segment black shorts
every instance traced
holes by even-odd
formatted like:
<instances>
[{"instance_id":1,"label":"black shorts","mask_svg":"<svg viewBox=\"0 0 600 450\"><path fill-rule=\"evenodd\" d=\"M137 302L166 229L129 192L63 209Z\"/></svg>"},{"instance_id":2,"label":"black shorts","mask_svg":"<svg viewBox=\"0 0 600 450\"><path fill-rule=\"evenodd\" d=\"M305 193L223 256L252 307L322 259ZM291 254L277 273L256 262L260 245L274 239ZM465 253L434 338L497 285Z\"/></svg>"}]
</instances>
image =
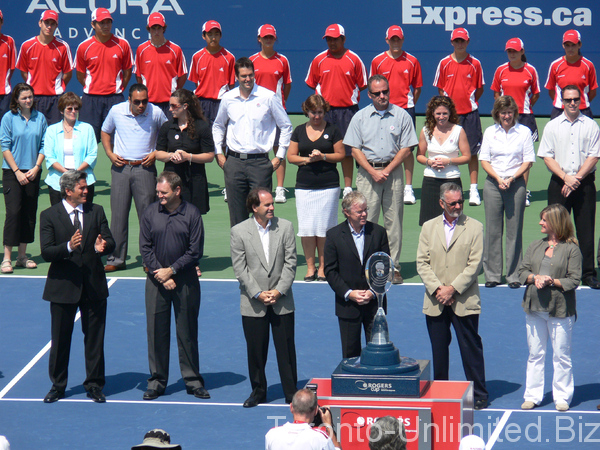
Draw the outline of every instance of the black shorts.
<instances>
[{"instance_id":1,"label":"black shorts","mask_svg":"<svg viewBox=\"0 0 600 450\"><path fill-rule=\"evenodd\" d=\"M79 120L90 124L94 129L97 141L100 142L102 125L112 107L117 104L122 103L125 99L123 94L97 95L84 93L82 96L82 105L79 116Z\"/></svg>"},{"instance_id":2,"label":"black shorts","mask_svg":"<svg viewBox=\"0 0 600 450\"><path fill-rule=\"evenodd\" d=\"M58 105L59 95L38 95L34 97L37 105L36 109L45 116L47 121L48 125L52 125L61 121L62 119L61 115L58 109Z\"/></svg>"},{"instance_id":3,"label":"black shorts","mask_svg":"<svg viewBox=\"0 0 600 450\"><path fill-rule=\"evenodd\" d=\"M198 98L205 118L209 123L212 126L217 115L220 103L220 100L216 99L202 98Z\"/></svg>"},{"instance_id":4,"label":"black shorts","mask_svg":"<svg viewBox=\"0 0 600 450\"><path fill-rule=\"evenodd\" d=\"M521 125L527 126L530 130L532 134L533 142L537 142L539 139L538 130L534 114L519 114L518 121Z\"/></svg>"},{"instance_id":5,"label":"black shorts","mask_svg":"<svg viewBox=\"0 0 600 450\"><path fill-rule=\"evenodd\" d=\"M410 116L412 118L413 124L416 130L416 115L414 106L409 108L403 108Z\"/></svg>"},{"instance_id":6,"label":"black shorts","mask_svg":"<svg viewBox=\"0 0 600 450\"><path fill-rule=\"evenodd\" d=\"M352 118L356 113L359 109L358 105L354 105L349 107L331 107L330 111L325 114L325 119L326 121L336 125L344 136ZM352 150L350 146L345 146L346 156L351 156Z\"/></svg>"},{"instance_id":7,"label":"black shorts","mask_svg":"<svg viewBox=\"0 0 600 450\"><path fill-rule=\"evenodd\" d=\"M169 121L173 119L170 109L169 102L160 102L156 103L152 103L156 106L161 109Z\"/></svg>"},{"instance_id":8,"label":"black shorts","mask_svg":"<svg viewBox=\"0 0 600 450\"><path fill-rule=\"evenodd\" d=\"M0 118L2 117L9 111L12 94L8 94L4 95L0 95Z\"/></svg>"},{"instance_id":9,"label":"black shorts","mask_svg":"<svg viewBox=\"0 0 600 450\"><path fill-rule=\"evenodd\" d=\"M479 112L476 110L464 115L459 115L459 124L465 131L469 144L472 156L479 154L483 135L482 130Z\"/></svg>"}]
</instances>

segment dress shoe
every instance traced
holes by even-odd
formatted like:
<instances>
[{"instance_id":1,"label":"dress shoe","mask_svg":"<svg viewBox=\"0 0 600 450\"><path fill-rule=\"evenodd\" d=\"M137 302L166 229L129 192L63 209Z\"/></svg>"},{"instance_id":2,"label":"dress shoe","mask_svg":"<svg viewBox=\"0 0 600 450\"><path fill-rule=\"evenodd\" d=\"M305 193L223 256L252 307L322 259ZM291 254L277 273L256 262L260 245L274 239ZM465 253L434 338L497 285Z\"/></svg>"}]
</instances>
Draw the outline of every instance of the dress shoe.
<instances>
[{"instance_id":1,"label":"dress shoe","mask_svg":"<svg viewBox=\"0 0 600 450\"><path fill-rule=\"evenodd\" d=\"M312 275L308 275L304 277L304 281L307 282L311 282L316 280L317 278L317 274L315 271Z\"/></svg>"},{"instance_id":2,"label":"dress shoe","mask_svg":"<svg viewBox=\"0 0 600 450\"><path fill-rule=\"evenodd\" d=\"M186 390L188 394L193 395L197 398L204 399L210 399L210 395L209 392L203 387L201 386L196 388L192 388L186 387Z\"/></svg>"},{"instance_id":3,"label":"dress shoe","mask_svg":"<svg viewBox=\"0 0 600 450\"><path fill-rule=\"evenodd\" d=\"M403 284L403 278L399 270L394 270L394 274L392 284L396 285L401 284Z\"/></svg>"},{"instance_id":4,"label":"dress shoe","mask_svg":"<svg viewBox=\"0 0 600 450\"><path fill-rule=\"evenodd\" d=\"M107 265L104 267L104 271L107 272L113 272L123 270L127 269L126 268L126 264L123 264L119 265Z\"/></svg>"},{"instance_id":5,"label":"dress shoe","mask_svg":"<svg viewBox=\"0 0 600 450\"><path fill-rule=\"evenodd\" d=\"M325 282L327 281L326 277L319 277L321 276L317 277L317 281L321 282Z\"/></svg>"},{"instance_id":6,"label":"dress shoe","mask_svg":"<svg viewBox=\"0 0 600 450\"><path fill-rule=\"evenodd\" d=\"M479 410L487 408L488 404L488 400L486 399L480 399L475 401L474 408L475 410Z\"/></svg>"},{"instance_id":7,"label":"dress shoe","mask_svg":"<svg viewBox=\"0 0 600 450\"><path fill-rule=\"evenodd\" d=\"M105 395L103 393L100 387L90 387L87 391L87 397L93 400L94 402L99 403L105 403L106 401Z\"/></svg>"},{"instance_id":8,"label":"dress shoe","mask_svg":"<svg viewBox=\"0 0 600 450\"><path fill-rule=\"evenodd\" d=\"M583 279L583 284L588 286L593 289L600 289L600 282L596 277L592 276L587 277Z\"/></svg>"},{"instance_id":9,"label":"dress shoe","mask_svg":"<svg viewBox=\"0 0 600 450\"><path fill-rule=\"evenodd\" d=\"M569 404L565 402L557 402L555 405L556 410L560 412L564 412L569 410Z\"/></svg>"},{"instance_id":10,"label":"dress shoe","mask_svg":"<svg viewBox=\"0 0 600 450\"><path fill-rule=\"evenodd\" d=\"M58 390L54 387L51 388L51 389L45 397L43 401L45 403L53 403L59 400L59 399L63 399L65 396L64 392Z\"/></svg>"},{"instance_id":11,"label":"dress shoe","mask_svg":"<svg viewBox=\"0 0 600 450\"><path fill-rule=\"evenodd\" d=\"M251 395L243 404L244 409L245 408L251 408L256 406L261 403L264 403L266 399L265 397L257 397L253 395Z\"/></svg>"},{"instance_id":12,"label":"dress shoe","mask_svg":"<svg viewBox=\"0 0 600 450\"><path fill-rule=\"evenodd\" d=\"M508 282L508 287L512 289L517 289L521 287L521 283L517 282L510 282L509 284Z\"/></svg>"},{"instance_id":13,"label":"dress shoe","mask_svg":"<svg viewBox=\"0 0 600 450\"><path fill-rule=\"evenodd\" d=\"M157 390L153 389L149 389L145 391L143 395L143 400L154 400L160 396L163 395Z\"/></svg>"},{"instance_id":14,"label":"dress shoe","mask_svg":"<svg viewBox=\"0 0 600 450\"><path fill-rule=\"evenodd\" d=\"M499 283L494 281L489 281L485 283L485 287L488 288L492 288L496 287Z\"/></svg>"},{"instance_id":15,"label":"dress shoe","mask_svg":"<svg viewBox=\"0 0 600 450\"><path fill-rule=\"evenodd\" d=\"M534 409L537 405L533 402L531 401L526 401L521 405L521 409L524 410L530 410Z\"/></svg>"}]
</instances>

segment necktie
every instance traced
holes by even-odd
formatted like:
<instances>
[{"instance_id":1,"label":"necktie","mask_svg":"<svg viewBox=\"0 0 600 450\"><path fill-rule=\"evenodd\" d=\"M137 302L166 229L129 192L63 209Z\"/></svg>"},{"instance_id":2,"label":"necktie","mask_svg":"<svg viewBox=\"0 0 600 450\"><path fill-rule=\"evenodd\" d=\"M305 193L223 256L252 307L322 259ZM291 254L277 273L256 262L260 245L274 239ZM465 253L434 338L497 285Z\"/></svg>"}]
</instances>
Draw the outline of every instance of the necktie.
<instances>
[{"instance_id":1,"label":"necktie","mask_svg":"<svg viewBox=\"0 0 600 450\"><path fill-rule=\"evenodd\" d=\"M80 223L79 216L79 210L75 209L74 210L74 223L73 221L74 226L82 232L81 221Z\"/></svg>"}]
</instances>

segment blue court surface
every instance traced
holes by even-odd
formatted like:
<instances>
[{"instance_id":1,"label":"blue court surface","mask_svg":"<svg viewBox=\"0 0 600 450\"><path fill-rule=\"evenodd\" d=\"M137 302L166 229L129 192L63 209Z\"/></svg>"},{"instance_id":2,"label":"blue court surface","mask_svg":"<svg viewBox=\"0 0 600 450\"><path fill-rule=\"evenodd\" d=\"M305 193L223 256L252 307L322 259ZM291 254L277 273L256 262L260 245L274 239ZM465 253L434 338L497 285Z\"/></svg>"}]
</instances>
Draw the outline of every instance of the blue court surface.
<instances>
[{"instance_id":1,"label":"blue court surface","mask_svg":"<svg viewBox=\"0 0 600 450\"><path fill-rule=\"evenodd\" d=\"M267 370L269 384L268 403L252 409L243 409L242 404L251 391L247 376L245 344L241 326L238 285L236 281L201 280L202 298L199 322L200 364L211 399L204 402L187 395L179 372L173 326L172 337L170 379L166 394L155 401L142 401L148 375L143 279L111 278L105 348L107 404L96 404L87 398L81 384L85 378L81 329L76 323L72 348L67 398L49 406L41 401L50 388L47 370L50 329L49 304L41 299L45 279L2 276L0 284L0 434L8 437L12 449L127 449L141 442L145 433L152 428L164 428L183 449L264 449L264 434L279 421L290 419L289 408L284 402L272 347ZM598 355L600 313L598 293L584 287L578 290L578 319L574 328L573 357L576 388L571 410L566 413L555 412L551 396L551 354L547 355L546 396L542 406L532 411L521 411L527 353L524 314L520 305L524 289L482 288L483 310L479 325L485 348L487 381L491 403L487 410L476 411L474 432L486 440L488 449L600 449L600 415L596 407L600 400L600 362ZM301 387L312 377L328 377L342 358L333 294L327 283L297 283L293 284L296 301L296 336L299 382ZM422 310L423 285L392 286L389 296L388 318L391 338L403 355L421 359L432 358ZM458 349L453 341L451 352L451 379L464 380Z\"/></svg>"}]
</instances>

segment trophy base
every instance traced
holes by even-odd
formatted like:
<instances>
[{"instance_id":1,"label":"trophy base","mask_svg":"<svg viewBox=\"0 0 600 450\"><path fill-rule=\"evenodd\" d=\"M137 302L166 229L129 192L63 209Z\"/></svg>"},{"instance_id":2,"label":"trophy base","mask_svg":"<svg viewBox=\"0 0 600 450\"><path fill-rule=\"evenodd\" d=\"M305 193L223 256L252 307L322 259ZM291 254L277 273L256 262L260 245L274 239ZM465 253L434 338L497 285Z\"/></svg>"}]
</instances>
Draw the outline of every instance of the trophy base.
<instances>
[{"instance_id":1,"label":"trophy base","mask_svg":"<svg viewBox=\"0 0 600 450\"><path fill-rule=\"evenodd\" d=\"M420 397L428 388L431 381L430 360L415 360L411 358L401 357L401 362L407 359L412 367L412 362L417 363L412 370L404 373L391 373L380 370L387 368L361 366L359 357L342 360L332 374L331 379L332 395L353 396ZM365 370L360 372L351 370ZM351 367L350 371L346 370Z\"/></svg>"}]
</instances>

